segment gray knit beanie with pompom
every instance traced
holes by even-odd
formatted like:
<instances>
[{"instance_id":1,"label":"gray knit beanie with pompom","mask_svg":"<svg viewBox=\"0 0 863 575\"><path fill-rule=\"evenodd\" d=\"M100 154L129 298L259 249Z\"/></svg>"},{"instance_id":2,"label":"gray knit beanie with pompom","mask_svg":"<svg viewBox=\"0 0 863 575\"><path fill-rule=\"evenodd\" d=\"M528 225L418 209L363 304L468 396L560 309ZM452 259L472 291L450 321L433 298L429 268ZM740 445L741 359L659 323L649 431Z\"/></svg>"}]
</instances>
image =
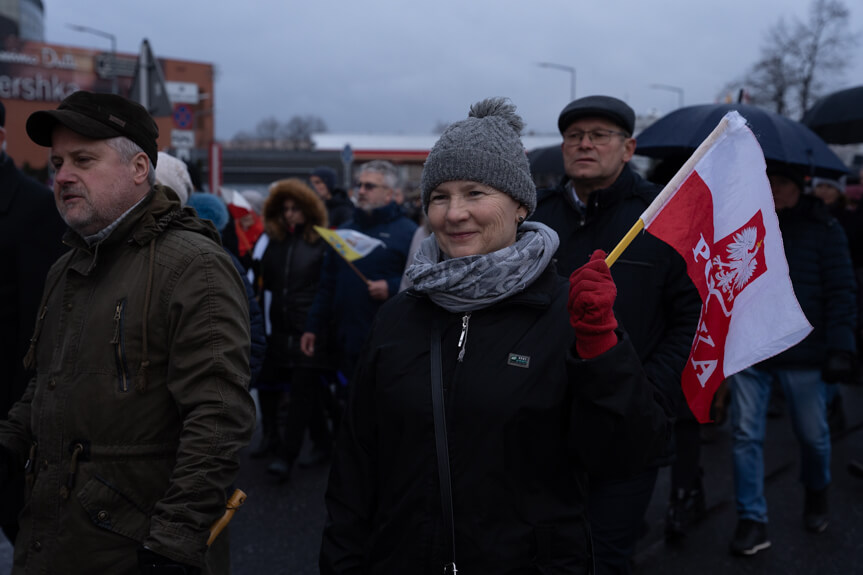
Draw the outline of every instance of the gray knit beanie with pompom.
<instances>
[{"instance_id":1,"label":"gray knit beanie with pompom","mask_svg":"<svg viewBox=\"0 0 863 575\"><path fill-rule=\"evenodd\" d=\"M468 118L452 124L443 133L431 150L424 166L420 183L424 212L428 212L430 194L440 184L449 181L464 180L482 183L508 195L528 208L528 215L532 214L536 206L536 189L530 173L529 163L520 136L525 122L517 115L515 106L503 98L489 98L471 106Z\"/></svg>"}]
</instances>

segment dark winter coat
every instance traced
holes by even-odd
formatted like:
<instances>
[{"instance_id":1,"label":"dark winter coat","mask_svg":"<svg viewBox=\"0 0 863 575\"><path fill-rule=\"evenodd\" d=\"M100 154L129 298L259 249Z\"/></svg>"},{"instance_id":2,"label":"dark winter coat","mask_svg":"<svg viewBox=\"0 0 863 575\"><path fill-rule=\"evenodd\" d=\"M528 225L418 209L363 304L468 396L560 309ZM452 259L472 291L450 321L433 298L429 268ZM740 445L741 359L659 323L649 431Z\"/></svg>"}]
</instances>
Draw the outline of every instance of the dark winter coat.
<instances>
[{"instance_id":1,"label":"dark winter coat","mask_svg":"<svg viewBox=\"0 0 863 575\"><path fill-rule=\"evenodd\" d=\"M0 417L4 418L12 404L20 398L28 382L22 361L29 344L46 275L51 265L66 249L61 240L66 227L57 210L52 191L19 171L11 158L4 153L0 153L0 271L0 374Z\"/></svg>"},{"instance_id":2,"label":"dark winter coat","mask_svg":"<svg viewBox=\"0 0 863 575\"><path fill-rule=\"evenodd\" d=\"M267 348L267 337L264 317L253 287L246 276L246 271L238 258L227 248L223 248L231 258L235 268L240 276L246 293L249 311L250 335L250 385L254 385L262 370Z\"/></svg>"},{"instance_id":3,"label":"dark winter coat","mask_svg":"<svg viewBox=\"0 0 863 575\"><path fill-rule=\"evenodd\" d=\"M13 573L91 573L138 574L136 551L142 544L173 560L203 568L205 573L225 572L228 564L204 565L224 549L228 541L217 539L208 553L206 545L211 525L224 514L227 493L238 472L238 452L248 443L254 428L254 405L249 393L249 315L240 278L211 224L195 217L157 187L105 239L90 247L71 230L64 239L73 250L56 261L46 280L45 314L35 351L36 375L6 421L0 423L0 444L22 467L27 459L29 492L15 549Z\"/></svg>"},{"instance_id":4,"label":"dark winter coat","mask_svg":"<svg viewBox=\"0 0 863 575\"><path fill-rule=\"evenodd\" d=\"M354 206L345 190L337 188L332 190L330 199L325 201L328 217L330 227L334 229L353 219L354 210Z\"/></svg>"},{"instance_id":5,"label":"dark winter coat","mask_svg":"<svg viewBox=\"0 0 863 575\"><path fill-rule=\"evenodd\" d=\"M334 250L327 248L318 292L309 314L305 330L318 335L334 321L336 328L336 347L343 355L343 368L350 372L368 334L375 315L383 302L370 298L367 285L360 278ZM417 225L402 215L398 205L392 202L368 213L358 208L354 210L354 218L341 227L355 230L383 242L386 247L379 247L363 258L352 263L368 280L387 280L390 297L398 293L411 241Z\"/></svg>"},{"instance_id":6,"label":"dark winter coat","mask_svg":"<svg viewBox=\"0 0 863 575\"><path fill-rule=\"evenodd\" d=\"M687 273L684 259L667 244L647 233L640 233L610 269L618 291L614 307L616 317L629 335L650 379L676 407L675 412L686 409L681 387L681 376L692 345L701 308L700 297ZM532 219L547 224L559 234L560 245L556 255L559 272L566 277L587 261L594 250L602 249L610 253L658 193L658 187L642 178L627 165L618 178L609 188L594 191L588 198L586 210L576 206L570 190L565 187L566 179L557 188L542 190L538 193L538 205ZM668 458L664 457L656 463L664 463Z\"/></svg>"},{"instance_id":7,"label":"dark winter coat","mask_svg":"<svg viewBox=\"0 0 863 575\"><path fill-rule=\"evenodd\" d=\"M777 211L784 249L795 294L807 319L814 329L802 342L762 364L774 368L797 368L820 369L825 361L829 350L854 352L856 348L854 331L857 317L856 285L846 237L841 226L829 213L820 199L804 194L795 207Z\"/></svg>"},{"instance_id":8,"label":"dark winter coat","mask_svg":"<svg viewBox=\"0 0 863 575\"><path fill-rule=\"evenodd\" d=\"M619 343L600 357L585 361L572 356L573 333L566 308L569 285L550 268L524 292L470 315L463 362L456 362L463 314L448 312L409 289L381 308L362 356L334 458L326 498L328 513L321 554L321 573L441 574L445 556L431 395L430 330L433 321L442 325L442 362L456 535L456 565L464 573L586 573L591 562L589 528L584 513L584 470L618 471L638 467L664 447L670 431L668 406L643 375L637 355L621 331Z\"/></svg>"},{"instance_id":9,"label":"dark winter coat","mask_svg":"<svg viewBox=\"0 0 863 575\"><path fill-rule=\"evenodd\" d=\"M47 272L56 259L66 250L61 237L67 228L56 208L52 191L19 171L10 157L0 151L0 271L0 378L0 419L5 419L10 408L22 396L31 375L24 370L23 359L29 345ZM22 471L8 481L0 494L0 525L15 524L23 502L24 484Z\"/></svg>"},{"instance_id":10,"label":"dark winter coat","mask_svg":"<svg viewBox=\"0 0 863 575\"><path fill-rule=\"evenodd\" d=\"M264 207L265 228L270 239L260 264L263 289L272 293L269 315L271 329L268 362L269 368L321 365L327 350L322 338L320 349L316 345L316 357L311 359L302 354L299 347L300 338L305 329L307 316L317 292L327 243L314 231L313 226L327 227L327 213L324 205L315 192L298 179L280 181L273 186ZM292 199L305 215L306 223L291 230L286 226L282 208L287 199Z\"/></svg>"}]
</instances>

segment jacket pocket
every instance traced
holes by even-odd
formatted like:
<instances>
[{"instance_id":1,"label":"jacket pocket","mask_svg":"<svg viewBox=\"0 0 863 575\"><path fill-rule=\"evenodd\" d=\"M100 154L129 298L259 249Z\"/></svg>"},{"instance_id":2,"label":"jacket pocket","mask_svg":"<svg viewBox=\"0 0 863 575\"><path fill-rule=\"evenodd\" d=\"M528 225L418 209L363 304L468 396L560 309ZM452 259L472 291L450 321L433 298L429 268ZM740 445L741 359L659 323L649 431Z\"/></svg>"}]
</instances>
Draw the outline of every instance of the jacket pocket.
<instances>
[{"instance_id":1,"label":"jacket pocket","mask_svg":"<svg viewBox=\"0 0 863 575\"><path fill-rule=\"evenodd\" d=\"M96 475L86 482L78 492L77 497L79 502L94 525L98 527L140 542L144 540L149 532L150 514L136 504L133 499L121 491L117 486L100 476Z\"/></svg>"},{"instance_id":2,"label":"jacket pocket","mask_svg":"<svg viewBox=\"0 0 863 575\"><path fill-rule=\"evenodd\" d=\"M113 336L110 343L113 345L118 381L118 390L122 392L128 392L129 388L129 373L125 347L125 319L126 297L117 302L113 318Z\"/></svg>"}]
</instances>

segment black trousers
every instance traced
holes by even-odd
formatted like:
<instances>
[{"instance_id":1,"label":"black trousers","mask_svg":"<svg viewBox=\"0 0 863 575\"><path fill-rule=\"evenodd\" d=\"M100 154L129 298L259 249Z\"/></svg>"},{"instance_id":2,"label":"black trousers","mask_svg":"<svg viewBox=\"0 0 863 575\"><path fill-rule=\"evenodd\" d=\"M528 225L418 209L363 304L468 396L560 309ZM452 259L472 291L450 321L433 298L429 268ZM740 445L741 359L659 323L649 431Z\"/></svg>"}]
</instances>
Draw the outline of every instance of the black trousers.
<instances>
[{"instance_id":1,"label":"black trousers","mask_svg":"<svg viewBox=\"0 0 863 575\"><path fill-rule=\"evenodd\" d=\"M654 467L636 475L622 479L601 479L590 477L588 493L588 513L593 541L596 575L626 575L631 573L631 560L634 554L644 516L652 495L659 469Z\"/></svg>"},{"instance_id":2,"label":"black trousers","mask_svg":"<svg viewBox=\"0 0 863 575\"><path fill-rule=\"evenodd\" d=\"M331 448L332 438L327 422L325 412L325 407L329 392L323 370L299 367L294 369L291 384L290 401L288 405L287 421L285 427L283 447L281 455L288 461L293 462L300 453L305 433L307 429L316 448L327 450Z\"/></svg>"}]
</instances>

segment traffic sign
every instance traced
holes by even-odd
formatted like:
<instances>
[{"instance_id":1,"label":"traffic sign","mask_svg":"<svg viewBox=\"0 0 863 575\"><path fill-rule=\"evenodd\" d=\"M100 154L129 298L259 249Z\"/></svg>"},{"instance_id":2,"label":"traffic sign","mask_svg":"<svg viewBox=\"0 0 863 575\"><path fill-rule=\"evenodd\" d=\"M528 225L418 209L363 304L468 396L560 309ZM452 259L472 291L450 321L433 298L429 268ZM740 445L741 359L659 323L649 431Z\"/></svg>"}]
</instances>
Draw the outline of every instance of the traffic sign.
<instances>
[{"instance_id":1,"label":"traffic sign","mask_svg":"<svg viewBox=\"0 0 863 575\"><path fill-rule=\"evenodd\" d=\"M344 165L349 165L353 162L353 152L350 144L346 144L343 149L341 153L341 159Z\"/></svg>"},{"instance_id":2,"label":"traffic sign","mask_svg":"<svg viewBox=\"0 0 863 575\"><path fill-rule=\"evenodd\" d=\"M195 132L192 130L175 130L177 129L171 131L171 147L178 149L191 149L195 147Z\"/></svg>"},{"instance_id":3,"label":"traffic sign","mask_svg":"<svg viewBox=\"0 0 863 575\"><path fill-rule=\"evenodd\" d=\"M173 115L172 115L174 127L181 130L193 129L194 119L194 113L192 108L189 104L183 103L176 103L173 108Z\"/></svg>"}]
</instances>

